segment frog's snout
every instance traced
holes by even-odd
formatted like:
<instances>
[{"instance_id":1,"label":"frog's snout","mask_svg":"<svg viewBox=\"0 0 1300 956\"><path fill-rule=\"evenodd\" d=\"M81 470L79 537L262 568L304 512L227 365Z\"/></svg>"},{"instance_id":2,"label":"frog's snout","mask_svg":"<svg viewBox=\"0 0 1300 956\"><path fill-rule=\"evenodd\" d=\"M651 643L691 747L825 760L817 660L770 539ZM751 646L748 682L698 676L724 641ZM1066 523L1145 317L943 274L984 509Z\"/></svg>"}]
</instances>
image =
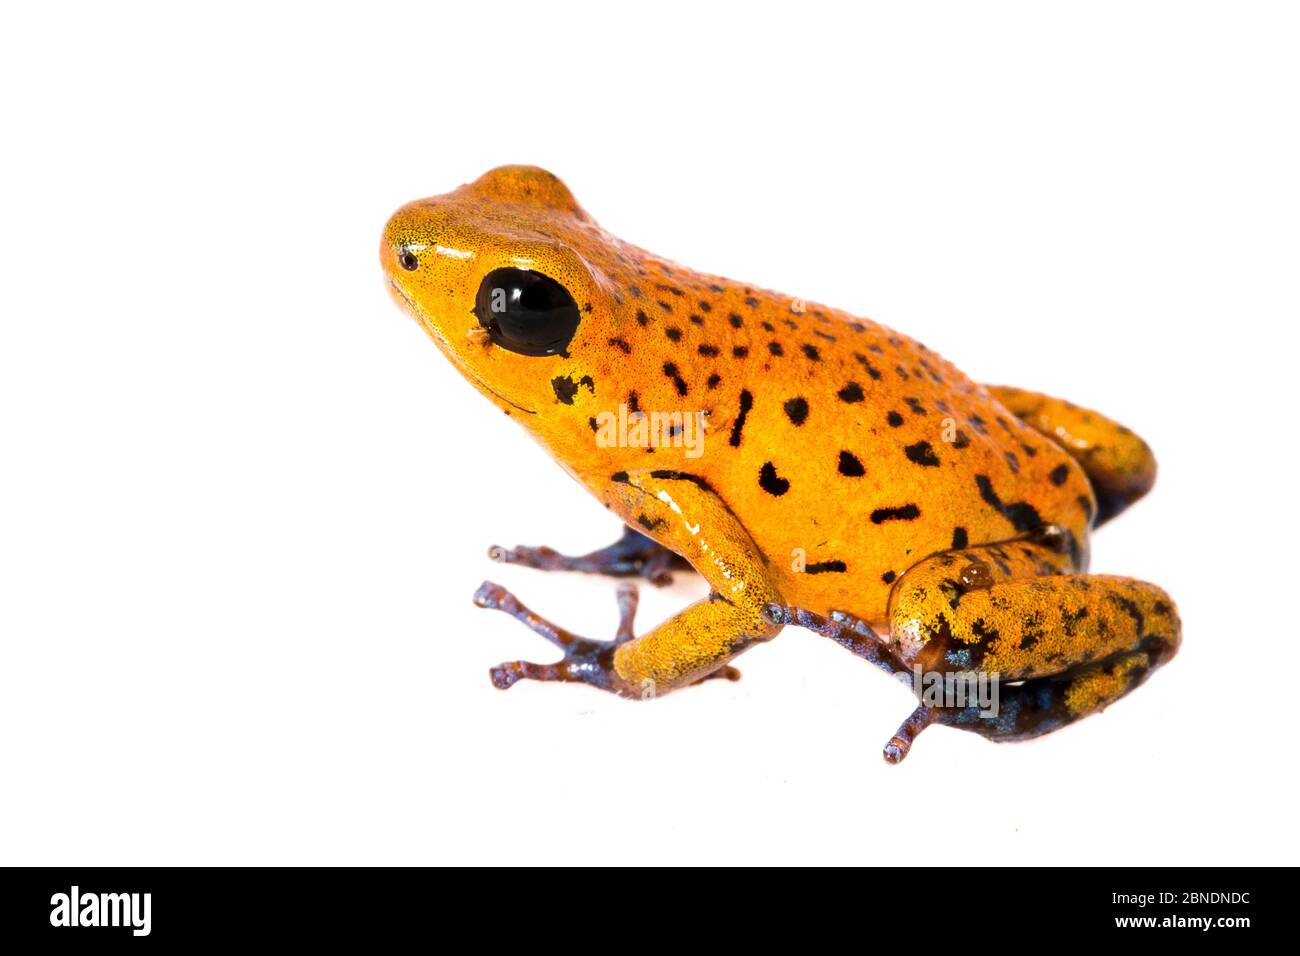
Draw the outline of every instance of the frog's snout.
<instances>
[{"instance_id":1,"label":"frog's snout","mask_svg":"<svg viewBox=\"0 0 1300 956\"><path fill-rule=\"evenodd\" d=\"M400 213L393 216L386 225L381 239L379 252L380 260L390 294L399 307L415 318L418 311L415 300L406 280L418 273L422 265L421 259L422 245L413 242L401 233Z\"/></svg>"}]
</instances>

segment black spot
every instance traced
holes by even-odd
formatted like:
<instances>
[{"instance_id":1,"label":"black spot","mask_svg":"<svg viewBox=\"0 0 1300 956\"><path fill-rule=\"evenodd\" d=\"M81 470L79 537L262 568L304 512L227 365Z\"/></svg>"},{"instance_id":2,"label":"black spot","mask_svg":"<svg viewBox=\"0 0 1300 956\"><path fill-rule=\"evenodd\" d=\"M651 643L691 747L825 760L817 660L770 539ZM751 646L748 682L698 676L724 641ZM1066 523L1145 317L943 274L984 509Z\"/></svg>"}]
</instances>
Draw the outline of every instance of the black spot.
<instances>
[{"instance_id":1,"label":"black spot","mask_svg":"<svg viewBox=\"0 0 1300 956\"><path fill-rule=\"evenodd\" d=\"M789 490L790 484L789 480L778 477L774 465L770 462L766 462L760 470L759 479L759 486L768 493L778 497L783 495Z\"/></svg>"},{"instance_id":2,"label":"black spot","mask_svg":"<svg viewBox=\"0 0 1300 956\"><path fill-rule=\"evenodd\" d=\"M1013 474L1018 474L1020 470L1020 465L1019 460L1015 453L1010 451L1004 452L1004 457L1010 469Z\"/></svg>"},{"instance_id":3,"label":"black spot","mask_svg":"<svg viewBox=\"0 0 1300 956\"><path fill-rule=\"evenodd\" d=\"M637 310L636 315L636 321L642 326L646 326L650 322L649 318L643 310Z\"/></svg>"},{"instance_id":4,"label":"black spot","mask_svg":"<svg viewBox=\"0 0 1300 956\"><path fill-rule=\"evenodd\" d=\"M820 329L815 329L814 334L827 340L833 342L837 341L836 337Z\"/></svg>"},{"instance_id":5,"label":"black spot","mask_svg":"<svg viewBox=\"0 0 1300 956\"><path fill-rule=\"evenodd\" d=\"M704 357L716 357L719 353L719 349L715 346L707 344L702 344L698 346L698 353Z\"/></svg>"},{"instance_id":6,"label":"black spot","mask_svg":"<svg viewBox=\"0 0 1300 956\"><path fill-rule=\"evenodd\" d=\"M851 453L847 451L841 451L839 455L838 466L838 470L840 474L848 477L862 477L865 473L865 469L859 459Z\"/></svg>"},{"instance_id":7,"label":"black spot","mask_svg":"<svg viewBox=\"0 0 1300 956\"><path fill-rule=\"evenodd\" d=\"M639 394L634 390L628 393L627 403L629 410L634 413L640 413L639 398Z\"/></svg>"},{"instance_id":8,"label":"black spot","mask_svg":"<svg viewBox=\"0 0 1300 956\"><path fill-rule=\"evenodd\" d=\"M693 324L700 326L704 325L704 321L703 317L697 314L691 314L689 317L689 321Z\"/></svg>"},{"instance_id":9,"label":"black spot","mask_svg":"<svg viewBox=\"0 0 1300 956\"><path fill-rule=\"evenodd\" d=\"M656 300L656 304L663 310L670 313L673 311L672 305L666 301L660 300Z\"/></svg>"},{"instance_id":10,"label":"black spot","mask_svg":"<svg viewBox=\"0 0 1300 956\"><path fill-rule=\"evenodd\" d=\"M1061 464L1054 469L1050 474L1049 478L1054 485L1059 486L1065 483L1069 475L1069 467L1065 464Z\"/></svg>"},{"instance_id":11,"label":"black spot","mask_svg":"<svg viewBox=\"0 0 1300 956\"><path fill-rule=\"evenodd\" d=\"M744 301L747 306L753 308L757 307L758 301L755 297L751 296L747 296Z\"/></svg>"},{"instance_id":12,"label":"black spot","mask_svg":"<svg viewBox=\"0 0 1300 956\"><path fill-rule=\"evenodd\" d=\"M760 323L764 329L769 332L775 332L775 327L768 321L765 320Z\"/></svg>"},{"instance_id":13,"label":"black spot","mask_svg":"<svg viewBox=\"0 0 1300 956\"><path fill-rule=\"evenodd\" d=\"M915 398L908 397L904 399L913 413L919 415L927 415L926 411L922 404Z\"/></svg>"},{"instance_id":14,"label":"black spot","mask_svg":"<svg viewBox=\"0 0 1300 956\"><path fill-rule=\"evenodd\" d=\"M820 352L816 346L809 344L804 344L801 349L809 360L816 361L820 361Z\"/></svg>"},{"instance_id":15,"label":"black spot","mask_svg":"<svg viewBox=\"0 0 1300 956\"><path fill-rule=\"evenodd\" d=\"M1135 602L1120 595L1111 594L1109 599L1134 621L1136 635L1144 635L1146 629L1144 616Z\"/></svg>"},{"instance_id":16,"label":"black spot","mask_svg":"<svg viewBox=\"0 0 1300 956\"><path fill-rule=\"evenodd\" d=\"M851 381L837 392L839 399L847 403L858 403L864 400L864 394L862 389L858 383Z\"/></svg>"},{"instance_id":17,"label":"black spot","mask_svg":"<svg viewBox=\"0 0 1300 956\"><path fill-rule=\"evenodd\" d=\"M584 386L594 393L594 382L590 376L584 376L576 383L567 375L554 378L551 383L558 402L568 405L572 405L579 386Z\"/></svg>"},{"instance_id":18,"label":"black spot","mask_svg":"<svg viewBox=\"0 0 1300 956\"><path fill-rule=\"evenodd\" d=\"M715 373L710 375L706 383L707 389L712 390L716 389L722 380L720 374Z\"/></svg>"},{"instance_id":19,"label":"black spot","mask_svg":"<svg viewBox=\"0 0 1300 956\"><path fill-rule=\"evenodd\" d=\"M971 625L971 631L979 640L979 646L986 647L1000 639L1000 633L997 628L992 627L982 618L977 618Z\"/></svg>"},{"instance_id":20,"label":"black spot","mask_svg":"<svg viewBox=\"0 0 1300 956\"><path fill-rule=\"evenodd\" d=\"M683 380L675 363L671 362L666 362L663 367L663 371L666 376L673 380L674 385L679 395L685 397L688 393L688 388L687 383Z\"/></svg>"},{"instance_id":21,"label":"black spot","mask_svg":"<svg viewBox=\"0 0 1300 956\"><path fill-rule=\"evenodd\" d=\"M783 406L785 412L791 422L796 426L801 426L807 418L809 410L808 402L802 397L795 397L786 401Z\"/></svg>"},{"instance_id":22,"label":"black spot","mask_svg":"<svg viewBox=\"0 0 1300 956\"><path fill-rule=\"evenodd\" d=\"M891 520L911 521L920 516L920 508L914 504L908 504L900 507L874 509L871 515L871 521L877 525Z\"/></svg>"},{"instance_id":23,"label":"black spot","mask_svg":"<svg viewBox=\"0 0 1300 956\"><path fill-rule=\"evenodd\" d=\"M899 427L904 423L904 419L902 415L895 411L889 411L887 418L888 424L892 427Z\"/></svg>"},{"instance_id":24,"label":"black spot","mask_svg":"<svg viewBox=\"0 0 1300 956\"><path fill-rule=\"evenodd\" d=\"M683 333L678 327L668 327L665 333L670 340L674 342L680 341Z\"/></svg>"},{"instance_id":25,"label":"black spot","mask_svg":"<svg viewBox=\"0 0 1300 956\"><path fill-rule=\"evenodd\" d=\"M741 444L742 433L748 414L753 406L753 395L747 390L741 390L739 397L739 413L733 424L729 440L729 444L733 447L737 447Z\"/></svg>"},{"instance_id":26,"label":"black spot","mask_svg":"<svg viewBox=\"0 0 1300 956\"><path fill-rule=\"evenodd\" d=\"M969 542L967 529L963 527L955 527L953 533L951 548L955 550L959 550L967 548Z\"/></svg>"},{"instance_id":27,"label":"black spot","mask_svg":"<svg viewBox=\"0 0 1300 956\"><path fill-rule=\"evenodd\" d=\"M892 584L896 578L896 575L894 571L890 570L883 574L881 580L887 585Z\"/></svg>"},{"instance_id":28,"label":"black spot","mask_svg":"<svg viewBox=\"0 0 1300 956\"><path fill-rule=\"evenodd\" d=\"M712 304L705 300L700 300L698 304L701 310L706 313L710 313L712 310Z\"/></svg>"},{"instance_id":29,"label":"black spot","mask_svg":"<svg viewBox=\"0 0 1300 956\"><path fill-rule=\"evenodd\" d=\"M969 437L961 430L959 428L956 432L955 438L952 444L954 448L960 450L964 449L970 445Z\"/></svg>"},{"instance_id":30,"label":"black spot","mask_svg":"<svg viewBox=\"0 0 1300 956\"><path fill-rule=\"evenodd\" d=\"M750 350L745 346L735 346L732 350L733 357L738 358L744 358L748 356Z\"/></svg>"},{"instance_id":31,"label":"black spot","mask_svg":"<svg viewBox=\"0 0 1300 956\"><path fill-rule=\"evenodd\" d=\"M628 483L629 479L629 475L627 471L620 471L615 473L611 476L611 480L616 483Z\"/></svg>"},{"instance_id":32,"label":"black spot","mask_svg":"<svg viewBox=\"0 0 1300 956\"><path fill-rule=\"evenodd\" d=\"M841 560L830 560L828 561L805 565L805 573L810 574L833 573L842 573L847 571L847 566L845 562Z\"/></svg>"},{"instance_id":33,"label":"black spot","mask_svg":"<svg viewBox=\"0 0 1300 956\"><path fill-rule=\"evenodd\" d=\"M593 417L589 417L588 422L589 428L594 432L599 432L599 427L596 419L593 415Z\"/></svg>"},{"instance_id":34,"label":"black spot","mask_svg":"<svg viewBox=\"0 0 1300 956\"><path fill-rule=\"evenodd\" d=\"M728 317L729 322L733 328L740 329L743 325L743 320L741 316L735 313L730 313Z\"/></svg>"},{"instance_id":35,"label":"black spot","mask_svg":"<svg viewBox=\"0 0 1300 956\"><path fill-rule=\"evenodd\" d=\"M637 515L637 523L647 531L652 531L666 524L665 518L657 517L652 519L643 513Z\"/></svg>"},{"instance_id":36,"label":"black spot","mask_svg":"<svg viewBox=\"0 0 1300 956\"><path fill-rule=\"evenodd\" d=\"M854 353L855 360L864 368L869 376L874 380L879 380L881 377L881 373L865 356L860 353Z\"/></svg>"},{"instance_id":37,"label":"black spot","mask_svg":"<svg viewBox=\"0 0 1300 956\"><path fill-rule=\"evenodd\" d=\"M784 355L782 346L777 341L771 341L768 345L769 352L774 356L780 356Z\"/></svg>"},{"instance_id":38,"label":"black spot","mask_svg":"<svg viewBox=\"0 0 1300 956\"><path fill-rule=\"evenodd\" d=\"M669 470L655 470L650 473L652 478L686 481L706 490L713 490L710 484L702 477L691 473L675 470Z\"/></svg>"},{"instance_id":39,"label":"black spot","mask_svg":"<svg viewBox=\"0 0 1300 956\"><path fill-rule=\"evenodd\" d=\"M630 345L623 338L611 338L608 340L610 345L620 350L625 354L630 354L631 350Z\"/></svg>"},{"instance_id":40,"label":"black spot","mask_svg":"<svg viewBox=\"0 0 1300 956\"><path fill-rule=\"evenodd\" d=\"M1025 502L1004 504L994 490L989 478L984 475L976 475L976 481L982 499L1009 520L1018 531L1032 531L1040 529L1043 525L1042 519L1033 506Z\"/></svg>"},{"instance_id":41,"label":"black spot","mask_svg":"<svg viewBox=\"0 0 1300 956\"><path fill-rule=\"evenodd\" d=\"M933 451L931 444L927 441L920 441L904 448L907 458L915 464L927 467L936 467L940 465L940 461Z\"/></svg>"}]
</instances>

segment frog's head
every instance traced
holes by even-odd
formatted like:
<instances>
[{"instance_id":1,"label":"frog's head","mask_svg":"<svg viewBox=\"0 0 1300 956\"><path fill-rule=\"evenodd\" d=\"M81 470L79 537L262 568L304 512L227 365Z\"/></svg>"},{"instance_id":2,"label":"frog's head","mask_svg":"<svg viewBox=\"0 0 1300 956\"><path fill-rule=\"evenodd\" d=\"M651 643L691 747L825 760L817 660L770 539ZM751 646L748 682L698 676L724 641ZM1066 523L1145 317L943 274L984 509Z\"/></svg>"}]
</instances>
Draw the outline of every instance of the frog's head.
<instances>
[{"instance_id":1,"label":"frog's head","mask_svg":"<svg viewBox=\"0 0 1300 956\"><path fill-rule=\"evenodd\" d=\"M577 250L602 252L602 233L558 178L536 167L509 166L496 169L448 194L410 203L397 211L385 226L380 252L390 291L399 305L419 323L468 380L509 414L542 415L556 409L560 383L608 338L599 331L612 312L613 287L601 271Z\"/></svg>"}]
</instances>

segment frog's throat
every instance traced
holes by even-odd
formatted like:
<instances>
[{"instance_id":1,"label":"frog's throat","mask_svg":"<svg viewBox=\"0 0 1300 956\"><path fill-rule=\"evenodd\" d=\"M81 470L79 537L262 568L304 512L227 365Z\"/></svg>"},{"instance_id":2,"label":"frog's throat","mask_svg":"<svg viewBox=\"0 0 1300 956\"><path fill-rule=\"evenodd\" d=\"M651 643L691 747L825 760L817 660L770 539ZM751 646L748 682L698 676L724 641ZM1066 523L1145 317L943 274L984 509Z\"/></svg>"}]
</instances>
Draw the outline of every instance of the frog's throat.
<instances>
[{"instance_id":1,"label":"frog's throat","mask_svg":"<svg viewBox=\"0 0 1300 956\"><path fill-rule=\"evenodd\" d=\"M532 415L537 415L536 411L521 406L497 392L466 366L436 324L430 321L417 304L391 277L389 281L391 290L400 300L400 304L434 340L439 349L468 380L481 390L517 410Z\"/></svg>"}]
</instances>

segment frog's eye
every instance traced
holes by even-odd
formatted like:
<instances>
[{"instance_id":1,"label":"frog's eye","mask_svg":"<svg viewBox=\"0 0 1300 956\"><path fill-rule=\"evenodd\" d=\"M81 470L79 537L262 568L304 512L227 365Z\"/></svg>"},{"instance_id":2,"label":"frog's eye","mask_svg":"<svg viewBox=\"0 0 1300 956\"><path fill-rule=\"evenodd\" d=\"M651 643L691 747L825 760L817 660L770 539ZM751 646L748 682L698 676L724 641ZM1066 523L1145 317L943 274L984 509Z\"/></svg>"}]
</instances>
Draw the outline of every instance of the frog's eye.
<instances>
[{"instance_id":1,"label":"frog's eye","mask_svg":"<svg viewBox=\"0 0 1300 956\"><path fill-rule=\"evenodd\" d=\"M403 248L398 255L398 262L401 267L408 271L415 271L418 267L419 261L416 255L407 248Z\"/></svg>"},{"instance_id":2,"label":"frog's eye","mask_svg":"<svg viewBox=\"0 0 1300 956\"><path fill-rule=\"evenodd\" d=\"M520 354L538 356L562 353L575 334L580 318L580 311L571 294L558 282L540 273L514 268L502 268L491 272L482 280L473 310L481 326L488 331L493 343Z\"/></svg>"}]
</instances>

